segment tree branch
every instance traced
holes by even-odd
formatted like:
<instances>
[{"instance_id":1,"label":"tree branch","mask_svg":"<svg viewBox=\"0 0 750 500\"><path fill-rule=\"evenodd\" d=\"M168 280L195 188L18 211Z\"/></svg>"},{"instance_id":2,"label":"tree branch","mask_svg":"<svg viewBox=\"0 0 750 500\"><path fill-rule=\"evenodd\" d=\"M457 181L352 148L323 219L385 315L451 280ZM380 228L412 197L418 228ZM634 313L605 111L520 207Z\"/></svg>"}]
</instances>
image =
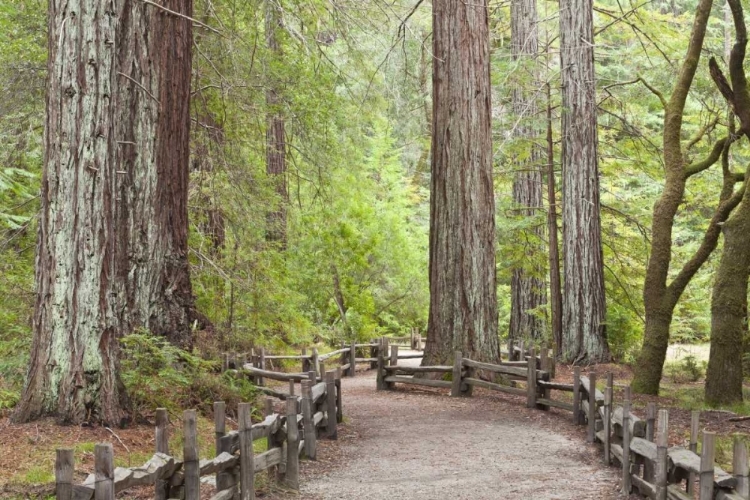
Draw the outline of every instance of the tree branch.
<instances>
[{"instance_id":1,"label":"tree branch","mask_svg":"<svg viewBox=\"0 0 750 500\"><path fill-rule=\"evenodd\" d=\"M726 143L729 139L728 137L724 137L715 143L709 156L702 160L688 165L685 170L685 177L686 179L703 171L709 168L718 161L724 148Z\"/></svg>"}]
</instances>

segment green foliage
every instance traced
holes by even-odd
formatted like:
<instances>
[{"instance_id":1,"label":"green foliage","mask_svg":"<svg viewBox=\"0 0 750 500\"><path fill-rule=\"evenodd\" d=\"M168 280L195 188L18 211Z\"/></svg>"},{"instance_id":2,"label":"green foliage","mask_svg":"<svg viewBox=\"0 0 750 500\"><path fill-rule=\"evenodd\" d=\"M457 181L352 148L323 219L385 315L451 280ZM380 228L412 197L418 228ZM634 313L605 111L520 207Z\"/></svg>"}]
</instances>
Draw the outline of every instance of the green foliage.
<instances>
[{"instance_id":1,"label":"green foliage","mask_svg":"<svg viewBox=\"0 0 750 500\"><path fill-rule=\"evenodd\" d=\"M665 376L673 383L679 384L699 381L704 377L707 365L706 361L699 361L694 355L688 355L678 361L666 363L664 367Z\"/></svg>"},{"instance_id":2,"label":"green foliage","mask_svg":"<svg viewBox=\"0 0 750 500\"><path fill-rule=\"evenodd\" d=\"M135 416L151 414L155 408L162 407L175 411L186 408L195 407L208 411L214 401L226 401L231 407L242 401L250 401L254 396L254 387L248 382L230 377L228 373L218 374L216 362L207 361L169 344L161 337L153 336L145 332L137 332L122 338L121 377L130 398Z\"/></svg>"}]
</instances>

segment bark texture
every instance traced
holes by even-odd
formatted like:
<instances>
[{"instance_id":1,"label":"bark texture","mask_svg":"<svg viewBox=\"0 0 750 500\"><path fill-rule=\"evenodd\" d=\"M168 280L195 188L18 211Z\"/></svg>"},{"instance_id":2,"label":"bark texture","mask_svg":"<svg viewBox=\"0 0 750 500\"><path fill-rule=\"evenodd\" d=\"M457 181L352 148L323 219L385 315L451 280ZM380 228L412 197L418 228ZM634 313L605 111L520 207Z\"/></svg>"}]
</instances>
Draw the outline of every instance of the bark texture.
<instances>
[{"instance_id":1,"label":"bark texture","mask_svg":"<svg viewBox=\"0 0 750 500\"><path fill-rule=\"evenodd\" d=\"M598 164L597 109L594 63L593 10L592 0L562 0L560 4L560 21L563 118L562 123L563 142L562 149L563 182L562 191L564 284L563 299L563 341L562 358L568 362L605 362L609 360L609 351L606 338L606 312L601 234Z\"/></svg>"},{"instance_id":2,"label":"bark texture","mask_svg":"<svg viewBox=\"0 0 750 500\"><path fill-rule=\"evenodd\" d=\"M737 403L743 400L742 384L743 380L743 343L747 334L747 306L748 278L750 274L750 192L746 189L750 171L745 174L742 200L723 226L724 248L715 276L711 307L711 346L705 386L705 401L712 405L724 405ZM731 107L740 119L741 132L750 138L750 94L744 69L747 41L747 33L741 3L737 0L727 0L735 27L736 39L730 53L729 62L731 88L727 85L723 92ZM710 62L711 73L715 81L726 81L720 73L717 62L712 58ZM724 154L724 170L728 170L728 153Z\"/></svg>"},{"instance_id":3,"label":"bark texture","mask_svg":"<svg viewBox=\"0 0 750 500\"><path fill-rule=\"evenodd\" d=\"M549 239L549 260L550 306L552 333L554 341L554 351L556 358L562 351L562 289L560 267L558 236L556 184L554 164L554 148L552 114L551 87L547 83L547 134L546 138L547 148L547 178L548 200L548 215L547 219Z\"/></svg>"},{"instance_id":4,"label":"bark texture","mask_svg":"<svg viewBox=\"0 0 750 500\"><path fill-rule=\"evenodd\" d=\"M632 385L634 392L658 395L664 361L666 356L674 308L689 282L715 248L719 237L721 224L739 201L731 195L732 185L726 175L718 207L709 224L700 247L692 257L686 262L672 281L668 282L672 253L672 233L675 216L684 198L686 183L690 176L702 171L716 163L724 150L726 141L722 139L716 143L708 157L692 164L686 159L681 141L683 114L686 100L698 66L712 4L712 0L701 0L697 7L689 45L671 96L667 99L657 94L665 108L663 139L665 182L661 195L654 206L651 230L651 249L644 286L645 325L643 346L637 362L638 369L635 374Z\"/></svg>"},{"instance_id":5,"label":"bark texture","mask_svg":"<svg viewBox=\"0 0 750 500\"><path fill-rule=\"evenodd\" d=\"M430 310L424 364L447 363L452 360L454 350L462 350L465 356L474 359L491 361L499 358L496 293L494 199L493 189L490 116L491 92L490 86L488 13L486 0L467 2L459 0L434 0L433 5L433 133L431 159L430 260Z\"/></svg>"},{"instance_id":6,"label":"bark texture","mask_svg":"<svg viewBox=\"0 0 750 500\"><path fill-rule=\"evenodd\" d=\"M286 240L288 193L286 177L286 159L285 122L279 107L280 103L278 83L269 70L269 87L266 93L266 103L268 108L266 138L266 168L267 174L272 181L278 200L276 200L276 209L267 214L267 240L278 243L282 249L286 248ZM270 53L274 59L281 57L281 49L277 38L280 25L280 17L277 3L273 1L267 1L265 26L266 32L266 42Z\"/></svg>"},{"instance_id":7,"label":"bark texture","mask_svg":"<svg viewBox=\"0 0 750 500\"><path fill-rule=\"evenodd\" d=\"M543 206L542 149L535 143L541 137L540 128L534 125L538 111L536 103L540 92L539 71L537 66L538 38L536 0L513 0L511 4L512 57L516 63L518 79L512 94L512 104L517 123L513 131L516 138L524 143L524 148L529 150L522 153L523 160L517 162L513 185L513 200L519 216L535 219ZM512 339L542 339L545 329L545 322L540 309L546 304L546 284L544 278L544 225L541 221L520 236L526 237L524 242L527 265L513 269L511 284L511 304L510 335Z\"/></svg>"},{"instance_id":8,"label":"bark texture","mask_svg":"<svg viewBox=\"0 0 750 500\"><path fill-rule=\"evenodd\" d=\"M190 22L138 1L54 0L49 1L49 55L45 162L41 192L41 210L36 269L37 297L33 323L34 339L26 383L14 419L27 420L50 414L66 422L100 421L118 425L125 416L125 395L118 376L118 340L140 326L166 336L174 343L185 346L191 343L190 322L194 314L187 257L187 194L189 147L189 94L192 34ZM192 0L169 0L162 4L169 9L191 16Z\"/></svg>"}]
</instances>

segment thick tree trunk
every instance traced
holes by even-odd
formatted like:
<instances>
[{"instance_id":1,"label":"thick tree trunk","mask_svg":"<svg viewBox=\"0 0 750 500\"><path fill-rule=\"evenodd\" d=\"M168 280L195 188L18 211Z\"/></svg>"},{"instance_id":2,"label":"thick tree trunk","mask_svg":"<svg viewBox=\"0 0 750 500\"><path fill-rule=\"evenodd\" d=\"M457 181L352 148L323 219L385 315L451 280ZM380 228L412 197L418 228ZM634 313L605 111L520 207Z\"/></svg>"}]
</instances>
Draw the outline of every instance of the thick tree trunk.
<instances>
[{"instance_id":1,"label":"thick tree trunk","mask_svg":"<svg viewBox=\"0 0 750 500\"><path fill-rule=\"evenodd\" d=\"M568 362L585 361L595 363L609 361L609 351L606 339L606 313L601 236L598 165L597 110L594 63L592 0L563 0L560 5L560 21L563 112L562 126L563 140L563 192L562 196L564 281L563 304L563 359Z\"/></svg>"},{"instance_id":2,"label":"thick tree trunk","mask_svg":"<svg viewBox=\"0 0 750 500\"><path fill-rule=\"evenodd\" d=\"M50 414L66 422L100 421L118 425L125 416L125 394L117 376L119 338L141 327L163 334L179 346L191 344L190 320L194 314L187 257L187 194L189 143L189 95L192 31L191 22L140 2L120 0L105 5L95 0L82 0L75 5L63 0L49 1L49 42L46 144L41 194L41 211L36 271L37 297L33 324L34 336L29 371L22 396L14 416L19 422ZM191 0L169 0L163 7L191 16Z\"/></svg>"},{"instance_id":3,"label":"thick tree trunk","mask_svg":"<svg viewBox=\"0 0 750 500\"><path fill-rule=\"evenodd\" d=\"M748 278L750 271L750 197L747 191L743 201L724 225L724 248L715 277L711 307L711 340L710 355L706 377L705 392L706 402L712 405L721 405L741 402L743 398L742 387L743 377L742 362L744 338L747 332L747 306Z\"/></svg>"},{"instance_id":4,"label":"thick tree trunk","mask_svg":"<svg viewBox=\"0 0 750 500\"><path fill-rule=\"evenodd\" d=\"M538 38L536 0L512 0L511 7L512 57L517 64L518 79L512 95L512 106L518 123L514 128L514 136L525 144L529 151L525 160L518 162L513 184L513 200L520 216L534 219L543 206L542 151L536 143L541 134L538 126L534 125L538 110L536 103L540 92L539 71L537 66ZM545 323L540 310L546 303L546 284L544 278L544 226L540 221L525 233L517 236L525 241L527 265L513 269L511 284L511 304L510 337L514 339L522 338L539 340L544 336Z\"/></svg>"},{"instance_id":5,"label":"thick tree trunk","mask_svg":"<svg viewBox=\"0 0 750 500\"><path fill-rule=\"evenodd\" d=\"M486 1L434 0L433 5L433 132L431 162L430 259L429 271L431 292L427 342L423 364L444 364L453 359L453 350L463 350L464 356L479 360L496 361L500 357L497 327L494 202L492 170L488 14Z\"/></svg>"},{"instance_id":6,"label":"thick tree trunk","mask_svg":"<svg viewBox=\"0 0 750 500\"><path fill-rule=\"evenodd\" d=\"M276 80L269 70L269 87L266 93L266 104L268 108L266 138L266 171L274 186L275 193L279 197L275 202L276 208L267 214L267 240L278 243L281 248L285 250L287 243L287 207L289 199L286 178L286 159L285 122L279 108L280 102ZM275 2L266 1L266 42L270 53L275 59L281 56L281 50L277 38L277 33L280 23L280 17Z\"/></svg>"}]
</instances>

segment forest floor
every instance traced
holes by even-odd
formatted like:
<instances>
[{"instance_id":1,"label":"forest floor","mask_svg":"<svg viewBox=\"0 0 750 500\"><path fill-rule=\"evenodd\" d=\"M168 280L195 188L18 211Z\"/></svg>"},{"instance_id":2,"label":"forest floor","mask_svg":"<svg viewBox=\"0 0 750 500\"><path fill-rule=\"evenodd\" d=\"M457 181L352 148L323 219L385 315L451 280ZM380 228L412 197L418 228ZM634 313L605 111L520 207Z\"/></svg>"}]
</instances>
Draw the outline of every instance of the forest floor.
<instances>
[{"instance_id":1,"label":"forest floor","mask_svg":"<svg viewBox=\"0 0 750 500\"><path fill-rule=\"evenodd\" d=\"M569 412L553 409L548 412L527 409L523 398L477 389L472 398L458 399L448 397L448 391L410 388L375 392L374 371L359 371L357 377L343 379L344 424L340 426L338 441L319 440L318 461L301 461L301 494L291 494L278 489L261 474L259 498L277 499L298 498L311 500L342 499L496 498L501 491L503 498L598 499L618 498L618 469L602 467L600 447L585 444L585 428L573 425ZM18 426L0 414L0 499L45 498L54 488L53 467L56 448L67 447L75 448L77 481L83 481L93 468L93 449L96 442L112 442L117 466L137 466L149 459L154 448L153 426L141 425L126 429L56 425L52 418ZM670 445L686 445L689 439L690 409L701 409L701 427L718 433L717 462L730 471L733 434L750 435L750 421L731 421L737 414L723 410L705 410L701 404L703 383L664 378L662 397L634 396L634 412L643 418L648 401L670 410ZM631 369L621 365L597 365L600 387L608 370L614 373L616 402L622 401L622 389L633 378ZM213 455L213 424L210 418L199 418L199 444L202 456ZM182 442L179 425L172 425L170 447L178 456ZM558 365L556 380L563 382L572 380L571 368ZM152 498L150 488L117 497L139 499ZM170 420L179 424L181 415L172 414ZM204 485L206 499L214 487Z\"/></svg>"}]
</instances>

